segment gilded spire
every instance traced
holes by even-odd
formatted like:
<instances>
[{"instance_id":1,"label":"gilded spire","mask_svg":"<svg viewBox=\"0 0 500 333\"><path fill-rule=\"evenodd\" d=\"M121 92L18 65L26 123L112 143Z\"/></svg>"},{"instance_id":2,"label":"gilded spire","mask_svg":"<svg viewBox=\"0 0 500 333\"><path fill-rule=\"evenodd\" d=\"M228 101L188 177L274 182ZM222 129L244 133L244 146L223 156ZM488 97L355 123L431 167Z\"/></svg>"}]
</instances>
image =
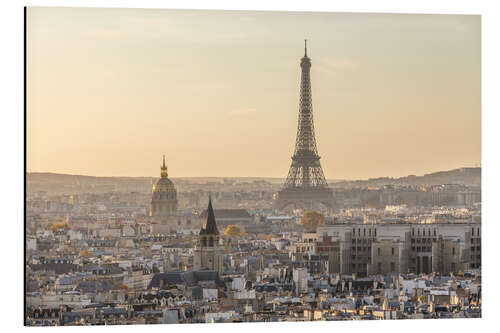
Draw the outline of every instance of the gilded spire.
<instances>
[{"instance_id":1,"label":"gilded spire","mask_svg":"<svg viewBox=\"0 0 500 333\"><path fill-rule=\"evenodd\" d=\"M167 168L165 160L165 155L163 155L163 165L161 167L161 177L163 178L167 178L168 176Z\"/></svg>"}]
</instances>

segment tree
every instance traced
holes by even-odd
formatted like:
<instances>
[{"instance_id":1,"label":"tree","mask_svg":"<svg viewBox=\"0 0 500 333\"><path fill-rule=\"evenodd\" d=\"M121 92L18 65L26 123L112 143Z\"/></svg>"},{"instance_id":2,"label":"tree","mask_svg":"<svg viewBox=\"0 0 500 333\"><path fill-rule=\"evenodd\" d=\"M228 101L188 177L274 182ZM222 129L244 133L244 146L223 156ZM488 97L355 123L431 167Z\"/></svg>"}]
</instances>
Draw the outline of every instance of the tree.
<instances>
[{"instance_id":1,"label":"tree","mask_svg":"<svg viewBox=\"0 0 500 333\"><path fill-rule=\"evenodd\" d=\"M315 232L317 227L323 225L325 221L325 218L323 214L315 211L307 211L303 213L300 223L308 232Z\"/></svg>"},{"instance_id":2,"label":"tree","mask_svg":"<svg viewBox=\"0 0 500 333\"><path fill-rule=\"evenodd\" d=\"M51 225L49 229L52 231L62 229L62 228L67 229L68 227L68 223L66 221L62 221L64 222L53 224Z\"/></svg>"},{"instance_id":3,"label":"tree","mask_svg":"<svg viewBox=\"0 0 500 333\"><path fill-rule=\"evenodd\" d=\"M276 237L274 234L269 234L266 236L266 240L270 241L271 240Z\"/></svg>"},{"instance_id":4,"label":"tree","mask_svg":"<svg viewBox=\"0 0 500 333\"><path fill-rule=\"evenodd\" d=\"M236 225L230 225L228 226L227 226L224 232L225 237L226 236L235 237L245 237L246 235L245 233L240 226Z\"/></svg>"},{"instance_id":5,"label":"tree","mask_svg":"<svg viewBox=\"0 0 500 333\"><path fill-rule=\"evenodd\" d=\"M80 256L85 257L90 257L94 254L90 251L86 250L82 250L81 252L80 250Z\"/></svg>"}]
</instances>

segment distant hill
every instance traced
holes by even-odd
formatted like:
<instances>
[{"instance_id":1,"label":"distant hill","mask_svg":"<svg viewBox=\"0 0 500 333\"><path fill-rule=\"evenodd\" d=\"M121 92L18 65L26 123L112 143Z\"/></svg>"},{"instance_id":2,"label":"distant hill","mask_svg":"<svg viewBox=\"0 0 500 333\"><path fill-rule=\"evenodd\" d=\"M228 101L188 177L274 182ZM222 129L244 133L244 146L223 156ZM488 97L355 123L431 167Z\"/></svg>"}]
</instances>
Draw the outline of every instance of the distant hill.
<instances>
[{"instance_id":1,"label":"distant hill","mask_svg":"<svg viewBox=\"0 0 500 333\"><path fill-rule=\"evenodd\" d=\"M151 190L152 182L157 178L149 177L103 177L49 173L35 173L27 173L27 187L29 192L44 191L56 194L72 193L85 191L92 192L127 191L148 192ZM418 185L461 184L471 186L480 186L481 182L481 168L477 167L473 168L463 168L446 171L441 171L420 176L411 175L399 178L383 177L364 180L328 180L329 184L334 187L362 187L388 185ZM283 184L284 178L246 177L184 177L171 179L178 186L191 183L210 183L214 182L223 183L225 178L239 182L244 182L265 181L276 185Z\"/></svg>"},{"instance_id":2,"label":"distant hill","mask_svg":"<svg viewBox=\"0 0 500 333\"><path fill-rule=\"evenodd\" d=\"M470 186L481 186L481 167L472 167L470 168L462 168L446 171L441 171L433 173L425 174L422 176L410 175L405 177L395 178L388 177L372 178L367 180L341 181L335 183L334 186L337 187L360 186L358 187L371 186L376 186L393 184L394 185L429 185L452 184L458 184Z\"/></svg>"}]
</instances>

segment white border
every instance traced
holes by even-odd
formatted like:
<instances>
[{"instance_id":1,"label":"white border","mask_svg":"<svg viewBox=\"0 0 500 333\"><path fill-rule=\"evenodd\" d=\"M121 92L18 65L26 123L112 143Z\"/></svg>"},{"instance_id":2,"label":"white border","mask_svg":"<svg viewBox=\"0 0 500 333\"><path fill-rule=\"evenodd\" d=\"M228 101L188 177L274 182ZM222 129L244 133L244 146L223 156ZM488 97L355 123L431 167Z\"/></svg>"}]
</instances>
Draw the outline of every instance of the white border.
<instances>
[{"instance_id":1,"label":"white border","mask_svg":"<svg viewBox=\"0 0 500 333\"><path fill-rule=\"evenodd\" d=\"M172 325L124 326L86 328L94 332L130 331L135 330L189 332L202 329L206 332L231 332L236 329L245 331L258 330L368 330L372 332L385 332L389 329L413 332L425 330L440 331L477 331L495 323L499 293L495 283L499 276L497 255L500 251L497 238L500 223L496 209L497 198L496 194L499 183L498 133L500 109L498 99L500 89L499 80L499 45L500 18L496 1L452 0L448 1L424 0L415 1L389 0L376 0L331 2L310 0L306 1L215 1L180 1L154 0L130 1L94 0L29 1L3 0L0 19L2 33L0 59L0 87L2 151L2 179L6 181L1 191L2 261L2 283L3 291L0 303L3 328L11 329L32 329L22 328L23 234L23 97L23 6L64 6L87 7L211 9L319 11L354 12L469 14L482 14L482 66L483 70L482 95L483 218L483 320L421 320L342 322L327 322L261 324ZM64 328L65 332L80 330L85 328Z\"/></svg>"}]
</instances>

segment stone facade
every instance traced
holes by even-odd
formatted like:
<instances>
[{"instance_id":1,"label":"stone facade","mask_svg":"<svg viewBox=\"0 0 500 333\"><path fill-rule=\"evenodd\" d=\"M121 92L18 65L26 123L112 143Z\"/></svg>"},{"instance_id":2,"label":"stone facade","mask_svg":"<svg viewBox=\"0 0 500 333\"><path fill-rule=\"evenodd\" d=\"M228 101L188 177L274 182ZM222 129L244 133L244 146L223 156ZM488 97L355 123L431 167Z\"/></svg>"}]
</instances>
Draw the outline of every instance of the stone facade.
<instances>
[{"instance_id":1,"label":"stone facade","mask_svg":"<svg viewBox=\"0 0 500 333\"><path fill-rule=\"evenodd\" d=\"M373 224L351 223L329 225L318 228L317 253L325 253L329 255L329 267L330 273L356 274L362 276L379 273L384 274L392 272L407 273L423 273L438 272L442 274L446 274L473 269L479 269L481 265L481 223L451 223L419 224L403 223Z\"/></svg>"}]
</instances>

